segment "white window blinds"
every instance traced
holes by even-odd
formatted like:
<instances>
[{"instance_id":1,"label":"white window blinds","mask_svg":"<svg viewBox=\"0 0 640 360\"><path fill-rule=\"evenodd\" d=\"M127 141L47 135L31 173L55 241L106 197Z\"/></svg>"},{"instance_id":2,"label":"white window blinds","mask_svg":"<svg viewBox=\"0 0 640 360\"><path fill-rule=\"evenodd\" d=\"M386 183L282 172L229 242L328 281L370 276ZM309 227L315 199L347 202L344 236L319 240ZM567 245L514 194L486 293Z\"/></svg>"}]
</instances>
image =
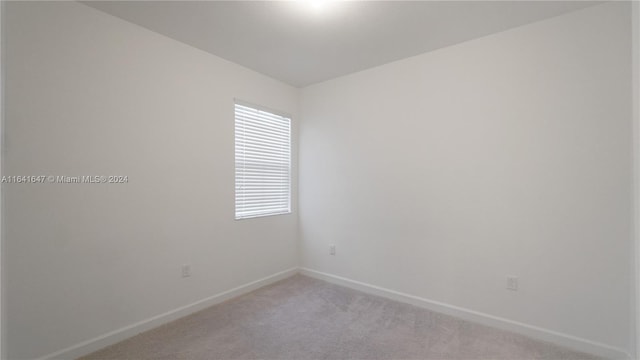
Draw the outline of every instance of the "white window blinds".
<instances>
[{"instance_id":1,"label":"white window blinds","mask_svg":"<svg viewBox=\"0 0 640 360\"><path fill-rule=\"evenodd\" d=\"M235 108L235 218L239 219L262 216L290 213L291 147L290 135L291 122L290 118L272 113L245 105L236 103Z\"/></svg>"}]
</instances>

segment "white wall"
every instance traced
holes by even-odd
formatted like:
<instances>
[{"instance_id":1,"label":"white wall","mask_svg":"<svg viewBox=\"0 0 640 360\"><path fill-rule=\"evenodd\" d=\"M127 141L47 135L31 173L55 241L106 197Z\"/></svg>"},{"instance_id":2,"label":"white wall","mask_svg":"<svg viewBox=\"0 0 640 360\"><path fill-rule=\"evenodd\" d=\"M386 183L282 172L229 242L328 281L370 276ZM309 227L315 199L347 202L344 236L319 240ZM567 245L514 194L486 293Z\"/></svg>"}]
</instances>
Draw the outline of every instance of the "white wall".
<instances>
[{"instance_id":1,"label":"white wall","mask_svg":"<svg viewBox=\"0 0 640 360\"><path fill-rule=\"evenodd\" d=\"M33 358L50 353L277 272L296 266L297 215L234 221L233 97L293 114L296 127L297 89L78 3L68 2L21 3L9 3L6 9L6 133L6 175L129 175L129 183L117 185L58 184L6 185L6 284L7 356L11 359ZM180 278L180 265L186 263L192 264L192 278Z\"/></svg>"},{"instance_id":2,"label":"white wall","mask_svg":"<svg viewBox=\"0 0 640 360\"><path fill-rule=\"evenodd\" d=\"M632 278L631 288L635 290L632 299L632 312L635 316L631 328L631 338L630 343L634 345L632 350L634 351L635 359L640 360L640 250L640 147L640 3L637 1L632 1L632 45L633 101L633 113L634 125L633 134L634 152L633 156L634 178L634 210L635 250L632 254L635 267L635 274Z\"/></svg>"},{"instance_id":3,"label":"white wall","mask_svg":"<svg viewBox=\"0 0 640 360\"><path fill-rule=\"evenodd\" d=\"M302 93L300 143L300 214L302 266L307 268L574 336L629 352L631 259L632 239L631 229L632 185L630 10L629 3L609 3L486 37L305 88ZM507 274L520 277L519 292L505 290ZM329 256L328 244L337 245L337 256Z\"/></svg>"},{"instance_id":4,"label":"white wall","mask_svg":"<svg viewBox=\"0 0 640 360\"><path fill-rule=\"evenodd\" d=\"M4 333L5 335L4 306L5 303L4 298L5 294L3 290L4 274L2 271L3 266L4 249L3 251L4 237L4 221L3 210L4 206L3 195L3 187L0 183L0 359L6 359L4 343L5 341ZM4 12L5 2L0 2L0 177L4 174L3 170L4 164L4 152L3 148L4 126L4 63L4 51L1 50L4 48Z\"/></svg>"}]
</instances>

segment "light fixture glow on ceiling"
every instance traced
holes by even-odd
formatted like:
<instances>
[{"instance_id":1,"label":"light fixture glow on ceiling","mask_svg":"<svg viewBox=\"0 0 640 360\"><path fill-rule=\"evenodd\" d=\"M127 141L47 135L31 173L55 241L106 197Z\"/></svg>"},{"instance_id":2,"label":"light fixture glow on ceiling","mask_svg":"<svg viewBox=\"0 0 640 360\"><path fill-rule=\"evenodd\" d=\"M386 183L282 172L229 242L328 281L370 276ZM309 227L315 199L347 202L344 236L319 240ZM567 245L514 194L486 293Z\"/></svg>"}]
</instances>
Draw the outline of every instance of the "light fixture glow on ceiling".
<instances>
[{"instance_id":1,"label":"light fixture glow on ceiling","mask_svg":"<svg viewBox=\"0 0 640 360\"><path fill-rule=\"evenodd\" d=\"M309 2L311 6L315 9L319 9L323 7L323 6L326 1L324 0L310 0Z\"/></svg>"},{"instance_id":2,"label":"light fixture glow on ceiling","mask_svg":"<svg viewBox=\"0 0 640 360\"><path fill-rule=\"evenodd\" d=\"M306 7L313 10L315 12L320 12L325 10L328 6L331 1L329 0L298 0L299 4L300 3Z\"/></svg>"}]
</instances>

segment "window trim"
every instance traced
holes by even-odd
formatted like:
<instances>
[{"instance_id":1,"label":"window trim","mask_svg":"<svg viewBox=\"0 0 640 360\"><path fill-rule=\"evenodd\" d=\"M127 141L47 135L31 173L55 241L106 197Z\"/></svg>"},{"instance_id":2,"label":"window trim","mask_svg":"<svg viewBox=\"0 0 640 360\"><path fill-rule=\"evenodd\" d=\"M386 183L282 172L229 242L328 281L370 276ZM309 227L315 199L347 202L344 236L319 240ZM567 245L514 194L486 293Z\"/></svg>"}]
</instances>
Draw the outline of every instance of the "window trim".
<instances>
[{"instance_id":1,"label":"window trim","mask_svg":"<svg viewBox=\"0 0 640 360\"><path fill-rule=\"evenodd\" d=\"M292 214L293 210L293 187L293 151L293 116L286 112L259 105L236 98L233 98L233 110L234 132L233 140L234 150L234 220L238 221L241 220ZM245 216L237 217L237 209L235 201L237 193L235 173L237 169L235 161L236 153L235 149L236 141L235 131L236 123L236 105L247 107L260 111L266 112L271 114L285 118L289 120L289 139L288 184L287 210L283 211Z\"/></svg>"}]
</instances>

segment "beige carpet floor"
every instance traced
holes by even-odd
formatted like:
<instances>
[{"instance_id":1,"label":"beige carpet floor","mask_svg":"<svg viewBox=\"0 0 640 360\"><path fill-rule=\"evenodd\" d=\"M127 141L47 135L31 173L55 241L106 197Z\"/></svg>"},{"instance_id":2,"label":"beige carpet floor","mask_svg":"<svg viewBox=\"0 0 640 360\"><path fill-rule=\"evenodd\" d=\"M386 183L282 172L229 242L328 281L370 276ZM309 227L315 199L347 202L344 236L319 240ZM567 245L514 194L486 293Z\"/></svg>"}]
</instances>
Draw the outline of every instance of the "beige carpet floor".
<instances>
[{"instance_id":1,"label":"beige carpet floor","mask_svg":"<svg viewBox=\"0 0 640 360\"><path fill-rule=\"evenodd\" d=\"M300 275L287 279L141 334L82 358L83 360L106 359L296 359L507 359L511 360L528 359L596 359L598 358L508 332L473 323L413 306L389 300Z\"/></svg>"}]
</instances>

